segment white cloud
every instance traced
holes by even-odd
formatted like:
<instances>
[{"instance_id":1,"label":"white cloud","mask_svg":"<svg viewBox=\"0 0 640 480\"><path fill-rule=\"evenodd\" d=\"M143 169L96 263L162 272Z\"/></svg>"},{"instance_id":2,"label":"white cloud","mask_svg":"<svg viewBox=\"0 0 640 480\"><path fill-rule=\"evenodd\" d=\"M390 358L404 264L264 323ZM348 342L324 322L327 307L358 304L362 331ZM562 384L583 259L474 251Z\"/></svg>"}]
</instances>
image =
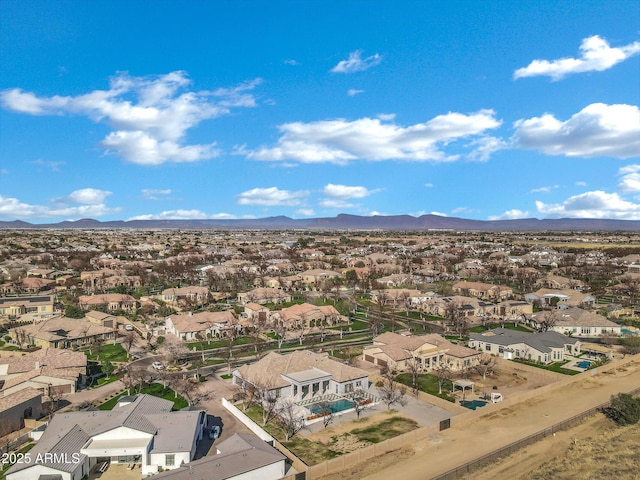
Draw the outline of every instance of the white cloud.
<instances>
[{"instance_id":1,"label":"white cloud","mask_svg":"<svg viewBox=\"0 0 640 480\"><path fill-rule=\"evenodd\" d=\"M501 139L490 136L483 136L471 142L470 146L474 147L467 156L468 159L472 161L484 162L488 161L491 155L496 152L505 148L507 144Z\"/></svg>"},{"instance_id":2,"label":"white cloud","mask_svg":"<svg viewBox=\"0 0 640 480\"><path fill-rule=\"evenodd\" d=\"M556 189L560 187L558 185L554 185L552 186L545 186L537 188L530 189L530 193L547 193L551 191L552 189Z\"/></svg>"},{"instance_id":3,"label":"white cloud","mask_svg":"<svg viewBox=\"0 0 640 480\"><path fill-rule=\"evenodd\" d=\"M620 182L616 188L622 192L629 193L636 193L640 192L640 165L635 164L624 167L619 170L619 174L622 175Z\"/></svg>"},{"instance_id":4,"label":"white cloud","mask_svg":"<svg viewBox=\"0 0 640 480\"><path fill-rule=\"evenodd\" d=\"M286 61L285 59L283 63L287 65L296 66L300 64L294 59L287 59Z\"/></svg>"},{"instance_id":5,"label":"white cloud","mask_svg":"<svg viewBox=\"0 0 640 480\"><path fill-rule=\"evenodd\" d=\"M448 215L444 213L435 211L433 211L429 213L431 214L429 215L434 215L444 217L448 217Z\"/></svg>"},{"instance_id":6,"label":"white cloud","mask_svg":"<svg viewBox=\"0 0 640 480\"><path fill-rule=\"evenodd\" d=\"M452 112L438 116L426 122L405 127L377 118L363 118L353 121L341 119L320 121L308 123L297 122L280 125L279 129L282 134L276 147L264 146L256 150L236 150L236 153L245 153L249 159L267 161L294 161L302 163L323 163L346 164L350 161L358 159L372 161L395 160L444 162L457 160L460 155L448 155L441 148L463 138L482 135L485 130L499 127L501 122L495 118L495 113L491 110L482 110L468 115Z\"/></svg>"},{"instance_id":7,"label":"white cloud","mask_svg":"<svg viewBox=\"0 0 640 480\"><path fill-rule=\"evenodd\" d=\"M309 195L309 191L295 191L281 190L276 187L270 187L268 188L256 188L243 192L237 196L237 203L241 205L281 206L295 206L300 205L302 199Z\"/></svg>"},{"instance_id":8,"label":"white cloud","mask_svg":"<svg viewBox=\"0 0 640 480\"><path fill-rule=\"evenodd\" d=\"M555 80L559 80L570 74L594 71L604 71L634 55L640 53L640 42L637 41L624 46L611 48L607 40L597 35L583 39L579 48L581 54L580 58L563 58L551 61L535 59L526 67L514 71L514 79L537 76L548 76Z\"/></svg>"},{"instance_id":9,"label":"white cloud","mask_svg":"<svg viewBox=\"0 0 640 480\"><path fill-rule=\"evenodd\" d=\"M557 119L551 114L519 120L514 124L516 131L512 139L516 146L527 149L539 150L550 155L563 155L571 157L590 157L607 156L619 158L626 158L640 155L640 111L637 106L621 104L611 105L596 103L588 106L564 122Z\"/></svg>"},{"instance_id":10,"label":"white cloud","mask_svg":"<svg viewBox=\"0 0 640 480\"><path fill-rule=\"evenodd\" d=\"M91 188L84 188L71 192L68 196L55 199L56 202L61 203L69 203L95 205L103 204L106 197L112 194L112 192Z\"/></svg>"},{"instance_id":11,"label":"white cloud","mask_svg":"<svg viewBox=\"0 0 640 480\"><path fill-rule=\"evenodd\" d=\"M454 208L451 212L453 214L468 213L473 212L471 211L473 210L468 207L456 207L458 208Z\"/></svg>"},{"instance_id":12,"label":"white cloud","mask_svg":"<svg viewBox=\"0 0 640 480\"><path fill-rule=\"evenodd\" d=\"M376 193L380 190L370 190L362 186L350 186L331 184L327 184L323 190L324 195L333 198L349 199L352 198L364 198L374 193Z\"/></svg>"},{"instance_id":13,"label":"white cloud","mask_svg":"<svg viewBox=\"0 0 640 480\"><path fill-rule=\"evenodd\" d=\"M360 205L351 203L343 199L335 198L326 198L321 200L319 204L320 206L325 208L342 209L350 209L358 207Z\"/></svg>"},{"instance_id":14,"label":"white cloud","mask_svg":"<svg viewBox=\"0 0 640 480\"><path fill-rule=\"evenodd\" d=\"M66 165L66 162L62 161L46 161L39 159L32 162L31 161L32 164L40 166L45 167L51 170L51 171L58 172L60 171L60 167Z\"/></svg>"},{"instance_id":15,"label":"white cloud","mask_svg":"<svg viewBox=\"0 0 640 480\"><path fill-rule=\"evenodd\" d=\"M143 198L151 200L158 200L161 196L165 196L170 195L173 193L171 189L142 189L141 192Z\"/></svg>"},{"instance_id":16,"label":"white cloud","mask_svg":"<svg viewBox=\"0 0 640 480\"><path fill-rule=\"evenodd\" d=\"M640 204L630 202L623 199L616 193L608 193L599 190L585 193L573 196L559 204L548 204L538 201L536 203L537 210L548 217L555 218L584 218L609 219L640 220Z\"/></svg>"},{"instance_id":17,"label":"white cloud","mask_svg":"<svg viewBox=\"0 0 640 480\"><path fill-rule=\"evenodd\" d=\"M259 78L234 87L212 91L187 91L191 82L184 71L176 71L165 75L142 77L132 77L125 73L119 73L110 79L109 90L95 90L86 94L75 96L38 97L33 93L15 89L0 91L0 101L5 108L16 112L34 115L76 114L85 116L97 123L105 123L113 129L99 144L110 153L114 153L129 162L144 165L157 165L168 162L193 162L211 158L219 154L214 143L202 145L181 145L187 131L205 120L215 118L229 113L231 108L256 106L255 98L249 92L262 82Z\"/></svg>"},{"instance_id":18,"label":"white cloud","mask_svg":"<svg viewBox=\"0 0 640 480\"><path fill-rule=\"evenodd\" d=\"M235 219L239 217L227 213L209 214L196 209L178 209L176 210L164 211L158 214L147 214L135 216L128 219L129 220L187 220L210 219Z\"/></svg>"},{"instance_id":19,"label":"white cloud","mask_svg":"<svg viewBox=\"0 0 640 480\"><path fill-rule=\"evenodd\" d=\"M496 216L490 216L487 220L508 220L528 218L530 212L516 209L512 209L504 212L503 214Z\"/></svg>"},{"instance_id":20,"label":"white cloud","mask_svg":"<svg viewBox=\"0 0 640 480\"><path fill-rule=\"evenodd\" d=\"M588 185L587 182L581 181L576 181L575 184L577 186L586 187Z\"/></svg>"},{"instance_id":21,"label":"white cloud","mask_svg":"<svg viewBox=\"0 0 640 480\"><path fill-rule=\"evenodd\" d=\"M89 203L96 201L101 195L108 196L110 192L96 191L101 193L92 194L88 191L94 189L84 189L73 192L68 196L54 199L54 205L34 205L21 202L19 199L10 197L0 196L0 218L11 220L18 219L26 220L31 219L54 218L85 218L90 217L95 218L119 212L121 208L109 208L103 203ZM68 203L79 203L83 201L87 203L74 206L68 206Z\"/></svg>"},{"instance_id":22,"label":"white cloud","mask_svg":"<svg viewBox=\"0 0 640 480\"><path fill-rule=\"evenodd\" d=\"M425 182L424 187L429 188L433 188L434 186L434 184L432 183L426 183Z\"/></svg>"},{"instance_id":23,"label":"white cloud","mask_svg":"<svg viewBox=\"0 0 640 480\"><path fill-rule=\"evenodd\" d=\"M347 91L347 95L350 96L354 96L365 92L361 89L350 89Z\"/></svg>"},{"instance_id":24,"label":"white cloud","mask_svg":"<svg viewBox=\"0 0 640 480\"><path fill-rule=\"evenodd\" d=\"M297 215L309 216L313 216L315 215L315 211L312 209L303 208L296 210L294 213Z\"/></svg>"},{"instance_id":25,"label":"white cloud","mask_svg":"<svg viewBox=\"0 0 640 480\"><path fill-rule=\"evenodd\" d=\"M347 74L365 70L378 65L382 61L382 57L377 53L368 57L362 58L362 50L357 50L350 53L348 59L340 61L337 65L330 70L332 73L345 73Z\"/></svg>"}]
</instances>

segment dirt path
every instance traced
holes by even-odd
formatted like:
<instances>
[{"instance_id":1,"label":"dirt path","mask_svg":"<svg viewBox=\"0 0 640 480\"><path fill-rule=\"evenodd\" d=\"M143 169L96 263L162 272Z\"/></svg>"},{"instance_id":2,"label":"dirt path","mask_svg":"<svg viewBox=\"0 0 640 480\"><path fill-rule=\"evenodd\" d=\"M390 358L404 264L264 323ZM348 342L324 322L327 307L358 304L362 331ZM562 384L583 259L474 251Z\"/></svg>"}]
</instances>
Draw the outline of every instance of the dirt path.
<instances>
[{"instance_id":1,"label":"dirt path","mask_svg":"<svg viewBox=\"0 0 640 480\"><path fill-rule=\"evenodd\" d=\"M608 401L611 395L624 391L629 391L640 386L640 358L635 358L632 362L622 367L591 377L587 376L563 387L522 402L479 416L460 426L454 425L451 429L414 444L415 455L385 466L381 465L374 473L351 477L371 480L387 480L391 478L413 479L420 480L433 477L527 436L549 427L576 414Z\"/></svg>"}]
</instances>

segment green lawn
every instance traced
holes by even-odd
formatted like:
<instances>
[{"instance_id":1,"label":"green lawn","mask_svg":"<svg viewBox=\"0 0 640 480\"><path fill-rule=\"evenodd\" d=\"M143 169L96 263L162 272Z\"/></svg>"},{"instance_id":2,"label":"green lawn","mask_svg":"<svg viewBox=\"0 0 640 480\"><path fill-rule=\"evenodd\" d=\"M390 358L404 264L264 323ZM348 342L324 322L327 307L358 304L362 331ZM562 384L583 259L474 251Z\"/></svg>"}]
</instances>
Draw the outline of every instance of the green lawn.
<instances>
[{"instance_id":1,"label":"green lawn","mask_svg":"<svg viewBox=\"0 0 640 480\"><path fill-rule=\"evenodd\" d=\"M99 350L95 348L84 352L87 356L88 360L92 360L102 362L102 361L119 362L125 362L128 360L126 351L121 344L118 343L114 344L106 344L101 346Z\"/></svg>"},{"instance_id":2,"label":"green lawn","mask_svg":"<svg viewBox=\"0 0 640 480\"><path fill-rule=\"evenodd\" d=\"M0 463L0 479L4 479L4 473L13 465L8 461L4 461ZM18 448L17 453L25 454L26 453L30 451L36 444L34 443L27 443L29 444L22 446L19 450ZM4 449L3 452L4 454Z\"/></svg>"},{"instance_id":3,"label":"green lawn","mask_svg":"<svg viewBox=\"0 0 640 480\"><path fill-rule=\"evenodd\" d=\"M364 321L355 319L349 324L332 327L329 328L329 330L356 331L366 330L369 328L369 324Z\"/></svg>"},{"instance_id":4,"label":"green lawn","mask_svg":"<svg viewBox=\"0 0 640 480\"><path fill-rule=\"evenodd\" d=\"M186 343L186 347L191 351L195 350L199 351L204 350L221 348L229 345L226 340L222 339L223 340L218 340L198 342L194 342ZM254 338L250 336L241 336L234 341L234 346L244 345L251 344L255 342ZM263 340L257 340L260 342Z\"/></svg>"},{"instance_id":5,"label":"green lawn","mask_svg":"<svg viewBox=\"0 0 640 480\"><path fill-rule=\"evenodd\" d=\"M201 368L205 366L207 366L216 365L221 364L226 362L224 360L216 359L205 359L205 362L203 363L199 360L198 359L197 364L194 360L191 365L186 369L189 370L194 370L197 368Z\"/></svg>"},{"instance_id":6,"label":"green lawn","mask_svg":"<svg viewBox=\"0 0 640 480\"><path fill-rule=\"evenodd\" d=\"M443 393L439 395L438 379L435 375L427 374L420 374L418 377L418 387L420 391L433 395L451 402L455 402L455 399L446 393L452 391L452 383L449 379L444 381L442 389ZM406 385L410 388L412 388L412 375L409 373L401 373L396 378L397 381Z\"/></svg>"},{"instance_id":7,"label":"green lawn","mask_svg":"<svg viewBox=\"0 0 640 480\"><path fill-rule=\"evenodd\" d=\"M172 410L179 410L188 406L188 402L181 396L176 394L172 389L163 387L160 383L153 383L142 388L140 393L147 394L162 398L174 402ZM116 405L120 397L127 395L127 392L124 392L98 406L98 409L103 410L112 410Z\"/></svg>"},{"instance_id":8,"label":"green lawn","mask_svg":"<svg viewBox=\"0 0 640 480\"><path fill-rule=\"evenodd\" d=\"M526 361L522 359L514 359L514 361L539 368L548 370L567 375L576 375L582 372L563 368L562 366L570 362L568 361L558 362L547 365L545 365L530 361Z\"/></svg>"}]
</instances>

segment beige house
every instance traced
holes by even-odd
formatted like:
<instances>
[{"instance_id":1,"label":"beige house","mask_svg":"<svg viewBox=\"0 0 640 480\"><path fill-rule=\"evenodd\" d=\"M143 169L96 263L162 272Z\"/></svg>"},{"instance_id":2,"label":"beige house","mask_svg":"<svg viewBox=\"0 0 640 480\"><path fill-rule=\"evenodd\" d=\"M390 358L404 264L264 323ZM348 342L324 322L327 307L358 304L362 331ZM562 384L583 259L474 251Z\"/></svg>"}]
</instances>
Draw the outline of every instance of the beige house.
<instances>
[{"instance_id":1,"label":"beige house","mask_svg":"<svg viewBox=\"0 0 640 480\"><path fill-rule=\"evenodd\" d=\"M291 301L291 294L288 293L276 288L257 288L250 291L239 293L238 298L239 302L243 305L247 303L255 303L263 305L267 303L272 303L277 304Z\"/></svg>"},{"instance_id":2,"label":"beige house","mask_svg":"<svg viewBox=\"0 0 640 480\"><path fill-rule=\"evenodd\" d=\"M166 318L165 325L166 332L175 335L183 340L190 341L215 337L224 337L229 335L230 331L234 329L238 332L242 330L242 326L231 309L226 311L191 313L179 315L172 315Z\"/></svg>"},{"instance_id":3,"label":"beige house","mask_svg":"<svg viewBox=\"0 0 640 480\"><path fill-rule=\"evenodd\" d=\"M75 319L64 317L56 317L34 324L26 325L9 330L9 335L14 343L21 345L32 345L44 348L50 347L67 349L76 346L90 345L98 341L104 341L114 337L113 329L101 326L85 319Z\"/></svg>"},{"instance_id":4,"label":"beige house","mask_svg":"<svg viewBox=\"0 0 640 480\"><path fill-rule=\"evenodd\" d=\"M21 429L25 426L25 419L39 419L42 415L42 392L32 388L26 388L15 392L5 394L0 391L0 437L4 436Z\"/></svg>"},{"instance_id":5,"label":"beige house","mask_svg":"<svg viewBox=\"0 0 640 480\"><path fill-rule=\"evenodd\" d=\"M124 294L99 294L101 295L79 296L79 306L84 310L88 310L100 307L104 308L108 311L114 311L121 310L130 312L137 309L138 303L134 297Z\"/></svg>"},{"instance_id":6,"label":"beige house","mask_svg":"<svg viewBox=\"0 0 640 480\"><path fill-rule=\"evenodd\" d=\"M548 330L576 337L593 337L606 335L619 336L622 334L621 325L613 322L598 313L574 307L569 309L553 313L551 324L549 325ZM539 329L544 322L548 322L549 311L544 311L525 316L527 323L534 328Z\"/></svg>"},{"instance_id":7,"label":"beige house","mask_svg":"<svg viewBox=\"0 0 640 480\"><path fill-rule=\"evenodd\" d=\"M340 273L335 271L320 269L311 269L313 270L308 270L300 274L303 283L308 286L316 286L332 278L341 277Z\"/></svg>"},{"instance_id":8,"label":"beige house","mask_svg":"<svg viewBox=\"0 0 640 480\"><path fill-rule=\"evenodd\" d=\"M33 314L38 317L43 318L47 318L53 316L54 312L54 305L53 296L45 295L39 296L11 297L0 298L0 315L10 317L18 317L25 314Z\"/></svg>"},{"instance_id":9,"label":"beige house","mask_svg":"<svg viewBox=\"0 0 640 480\"><path fill-rule=\"evenodd\" d=\"M363 360L377 365L401 372L408 370L411 361L416 361L420 371L428 371L440 366L447 365L452 371L459 371L476 365L480 358L480 353L475 350L459 345L454 344L438 334L408 336L388 332L373 338L373 345L365 347L363 351Z\"/></svg>"},{"instance_id":10,"label":"beige house","mask_svg":"<svg viewBox=\"0 0 640 480\"><path fill-rule=\"evenodd\" d=\"M476 282L462 281L453 285L453 292L459 295L474 297L486 300L505 300L513 296L513 291L511 287L506 286L482 283L483 282Z\"/></svg>"},{"instance_id":11,"label":"beige house","mask_svg":"<svg viewBox=\"0 0 640 480\"><path fill-rule=\"evenodd\" d=\"M207 287L197 286L186 286L188 287L173 288L167 289L162 292L162 300L169 304L179 306L199 306L208 304L211 298L211 295Z\"/></svg>"},{"instance_id":12,"label":"beige house","mask_svg":"<svg viewBox=\"0 0 640 480\"><path fill-rule=\"evenodd\" d=\"M339 324L345 321L344 317L331 305L325 305L319 306L306 303L302 304L297 304L279 311L273 312L274 321L279 322L284 322L287 328L291 330L298 329L302 327L309 328L321 326L330 326Z\"/></svg>"}]
</instances>

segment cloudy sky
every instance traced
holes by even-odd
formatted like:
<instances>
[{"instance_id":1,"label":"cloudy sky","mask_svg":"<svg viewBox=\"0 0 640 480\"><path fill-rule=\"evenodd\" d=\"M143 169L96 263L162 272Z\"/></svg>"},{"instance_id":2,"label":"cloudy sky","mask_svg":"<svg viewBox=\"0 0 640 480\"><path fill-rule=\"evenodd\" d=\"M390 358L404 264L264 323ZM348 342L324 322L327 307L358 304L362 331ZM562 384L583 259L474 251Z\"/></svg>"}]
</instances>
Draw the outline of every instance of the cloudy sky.
<instances>
[{"instance_id":1,"label":"cloudy sky","mask_svg":"<svg viewBox=\"0 0 640 480\"><path fill-rule=\"evenodd\" d=\"M283 214L295 218L334 216L340 212L361 215L434 214L477 219L585 217L640 220L640 4L635 0L599 1L345 1L58 1L4 0L0 2L0 220L19 219L35 223L84 218L113 219L256 218Z\"/></svg>"}]
</instances>

